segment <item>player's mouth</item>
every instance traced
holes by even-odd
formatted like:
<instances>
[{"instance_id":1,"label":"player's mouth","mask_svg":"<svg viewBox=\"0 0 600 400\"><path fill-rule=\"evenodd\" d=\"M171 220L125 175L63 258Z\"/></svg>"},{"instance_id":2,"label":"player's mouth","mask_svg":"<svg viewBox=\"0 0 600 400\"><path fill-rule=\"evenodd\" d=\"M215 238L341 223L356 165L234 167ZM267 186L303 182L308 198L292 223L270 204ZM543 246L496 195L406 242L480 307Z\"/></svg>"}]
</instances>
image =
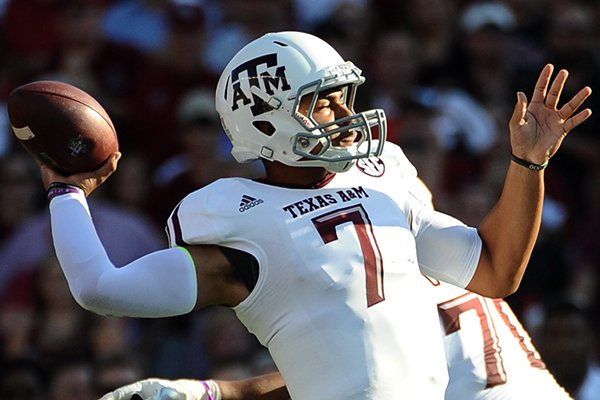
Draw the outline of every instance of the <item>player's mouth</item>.
<instances>
[{"instance_id":1,"label":"player's mouth","mask_svg":"<svg viewBox=\"0 0 600 400\"><path fill-rule=\"evenodd\" d=\"M332 144L335 146L345 147L349 147L351 146L357 141L358 137L358 132L354 130L351 130L346 132L340 133L337 137L333 138L332 139Z\"/></svg>"}]
</instances>

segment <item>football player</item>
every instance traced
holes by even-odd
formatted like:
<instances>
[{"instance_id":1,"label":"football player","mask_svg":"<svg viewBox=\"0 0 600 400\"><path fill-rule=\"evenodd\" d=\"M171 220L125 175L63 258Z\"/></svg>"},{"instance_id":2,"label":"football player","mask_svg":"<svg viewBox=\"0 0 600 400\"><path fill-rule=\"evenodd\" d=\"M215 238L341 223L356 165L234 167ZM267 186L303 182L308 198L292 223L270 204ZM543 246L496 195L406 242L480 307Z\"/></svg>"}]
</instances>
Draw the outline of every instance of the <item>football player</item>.
<instances>
[{"instance_id":1,"label":"football player","mask_svg":"<svg viewBox=\"0 0 600 400\"><path fill-rule=\"evenodd\" d=\"M188 195L175 207L167 223L170 247L117 267L107 257L90 218L86 198L116 170L120 153L116 152L99 170L65 177L44 166L41 177L48 192L54 246L73 295L84 308L100 314L139 317L161 317L181 314L213 304L231 306L242 323L268 348L294 399L357 399L412 398L443 399L448 378L433 289L422 277L421 273L489 297L503 297L517 290L539 231L544 193L544 169L567 134L591 115L590 109L578 110L592 90L586 86L562 106L558 103L568 72L561 69L552 80L553 65L543 67L530 100L520 91L509 124L512 153L501 198L478 227L469 227L450 216L430 210L407 189L417 171L403 163L402 149L386 141L386 120L383 110L353 111L356 88L365 81L360 70L318 37L299 32L279 32L262 36L238 51L223 72L216 89L217 110L237 161L263 160L266 176L262 179L222 178Z\"/></svg>"},{"instance_id":2,"label":"football player","mask_svg":"<svg viewBox=\"0 0 600 400\"><path fill-rule=\"evenodd\" d=\"M449 376L449 381L444 400L471 400L526 399L542 398L546 400L568 400L573 399L556 381L541 359L528 334L508 304L503 299L490 299L438 280L424 276L434 287L433 293L438 307ZM204 383L196 381L171 381L151 378L128 385L106 395L102 400L129 400L134 393L143 393L145 399L160 399L161 390L192 400L211 400L208 393L222 394L222 400L234 400L238 397L230 397L232 390L244 400L256 399L261 395L278 395L272 400L284 400L288 398L283 386L283 379L276 381L278 375L272 374L242 381L208 381ZM409 191L427 204L432 204L430 192L420 179L415 179ZM203 387L212 388L212 392L203 391ZM192 390L191 382L195 382L196 389Z\"/></svg>"}]
</instances>

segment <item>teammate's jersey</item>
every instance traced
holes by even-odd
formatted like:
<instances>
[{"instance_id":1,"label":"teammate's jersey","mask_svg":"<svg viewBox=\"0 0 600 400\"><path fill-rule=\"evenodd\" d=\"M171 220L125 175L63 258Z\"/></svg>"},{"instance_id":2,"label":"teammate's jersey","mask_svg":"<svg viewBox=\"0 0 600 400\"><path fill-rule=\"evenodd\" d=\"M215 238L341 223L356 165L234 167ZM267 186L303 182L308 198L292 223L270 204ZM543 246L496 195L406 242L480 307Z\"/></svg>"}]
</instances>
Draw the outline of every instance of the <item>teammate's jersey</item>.
<instances>
[{"instance_id":1,"label":"teammate's jersey","mask_svg":"<svg viewBox=\"0 0 600 400\"><path fill-rule=\"evenodd\" d=\"M417 174L399 148L388 142L383 157L359 162L351 171L337 175L322 187L313 189L283 188L241 178L222 179L187 196L175 209L168 223L168 231L171 245L192 244L217 244L253 254L260 266L258 280L250 295L235 308L238 317L270 352L287 385L292 398L305 400L422 399L434 400L443 399L448 376L432 286L422 277L417 257L425 259L427 272L437 277L445 277L462 286L467 286L477 265L481 243L476 231L449 217L437 215L410 191ZM443 251L446 243L454 243L454 252ZM440 239L444 240L439 247L429 245Z\"/></svg>"},{"instance_id":2,"label":"teammate's jersey","mask_svg":"<svg viewBox=\"0 0 600 400\"><path fill-rule=\"evenodd\" d=\"M450 378L445 400L504 400L527 399L566 400L571 398L548 371L526 332L509 306L504 300L486 298L451 285L428 278L434 286L443 333Z\"/></svg>"}]
</instances>

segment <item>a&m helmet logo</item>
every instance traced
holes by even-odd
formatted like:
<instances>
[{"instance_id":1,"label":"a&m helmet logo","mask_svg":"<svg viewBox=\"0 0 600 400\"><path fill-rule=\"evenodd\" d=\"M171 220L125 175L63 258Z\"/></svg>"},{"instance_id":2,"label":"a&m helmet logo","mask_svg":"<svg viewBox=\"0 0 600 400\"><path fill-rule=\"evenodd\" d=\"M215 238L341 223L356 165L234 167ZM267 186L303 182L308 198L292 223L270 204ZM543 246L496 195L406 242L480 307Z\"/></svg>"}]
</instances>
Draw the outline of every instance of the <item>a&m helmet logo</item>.
<instances>
[{"instance_id":1,"label":"a&m helmet logo","mask_svg":"<svg viewBox=\"0 0 600 400\"><path fill-rule=\"evenodd\" d=\"M235 111L241 106L249 106L253 116L259 115L269 110L271 107L265 107L265 101L252 92L250 88L255 87L272 97L275 93L275 89L282 91L287 91L291 89L286 74L286 67L282 65L278 65L277 54L273 53L255 58L245 62L232 70L230 78L232 87L231 110Z\"/></svg>"}]
</instances>

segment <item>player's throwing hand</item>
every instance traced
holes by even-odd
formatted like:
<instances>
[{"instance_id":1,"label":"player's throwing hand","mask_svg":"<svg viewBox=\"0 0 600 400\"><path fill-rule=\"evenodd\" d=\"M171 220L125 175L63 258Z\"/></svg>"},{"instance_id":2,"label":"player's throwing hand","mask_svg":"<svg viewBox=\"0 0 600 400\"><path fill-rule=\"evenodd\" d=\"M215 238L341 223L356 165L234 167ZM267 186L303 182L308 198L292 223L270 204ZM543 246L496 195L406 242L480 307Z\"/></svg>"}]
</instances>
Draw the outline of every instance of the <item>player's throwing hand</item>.
<instances>
[{"instance_id":1,"label":"player's throwing hand","mask_svg":"<svg viewBox=\"0 0 600 400\"><path fill-rule=\"evenodd\" d=\"M509 123L512 152L514 156L538 165L543 165L556 153L567 133L585 121L593 113L589 108L574 114L593 90L587 86L582 89L565 104L559 108L560 97L565 83L568 77L568 71L561 69L549 86L554 67L552 64L547 64L542 70L536 83L529 105L526 96L522 91L517 93L517 102L512 116Z\"/></svg>"}]
</instances>

